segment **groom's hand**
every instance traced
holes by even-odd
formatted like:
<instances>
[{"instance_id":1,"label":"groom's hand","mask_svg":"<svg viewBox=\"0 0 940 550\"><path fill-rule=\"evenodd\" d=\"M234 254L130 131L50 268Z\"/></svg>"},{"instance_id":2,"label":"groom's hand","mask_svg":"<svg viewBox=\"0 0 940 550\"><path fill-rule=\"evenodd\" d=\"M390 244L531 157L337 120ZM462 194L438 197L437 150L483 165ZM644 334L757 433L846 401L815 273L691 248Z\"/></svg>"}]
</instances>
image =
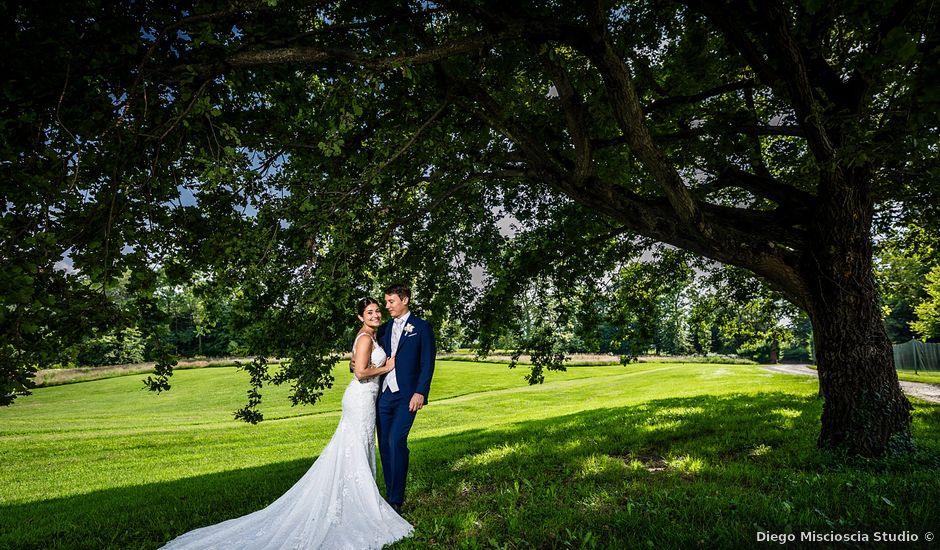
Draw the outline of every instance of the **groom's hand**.
<instances>
[{"instance_id":1,"label":"groom's hand","mask_svg":"<svg viewBox=\"0 0 940 550\"><path fill-rule=\"evenodd\" d=\"M409 411L413 413L419 410L423 407L425 403L423 395L419 393L415 393L412 397L409 404Z\"/></svg>"}]
</instances>

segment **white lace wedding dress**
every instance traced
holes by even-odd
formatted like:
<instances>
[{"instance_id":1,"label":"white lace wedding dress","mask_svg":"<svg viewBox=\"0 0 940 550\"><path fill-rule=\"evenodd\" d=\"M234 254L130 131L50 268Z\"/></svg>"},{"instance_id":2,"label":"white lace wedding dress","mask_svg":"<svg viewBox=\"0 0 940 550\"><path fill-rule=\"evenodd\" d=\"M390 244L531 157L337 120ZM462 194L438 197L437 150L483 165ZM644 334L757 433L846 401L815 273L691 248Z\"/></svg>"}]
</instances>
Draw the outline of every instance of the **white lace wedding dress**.
<instances>
[{"instance_id":1,"label":"white lace wedding dress","mask_svg":"<svg viewBox=\"0 0 940 550\"><path fill-rule=\"evenodd\" d=\"M171 541L163 548L176 550L241 549L264 550L285 549L364 549L379 548L412 534L413 527L392 509L381 496L375 480L375 426L376 400L379 389L377 376L360 382L354 377L344 392L340 422L332 438L315 462L299 481L268 507L244 516L188 532ZM373 338L372 365L383 365L386 359L386 354Z\"/></svg>"}]
</instances>

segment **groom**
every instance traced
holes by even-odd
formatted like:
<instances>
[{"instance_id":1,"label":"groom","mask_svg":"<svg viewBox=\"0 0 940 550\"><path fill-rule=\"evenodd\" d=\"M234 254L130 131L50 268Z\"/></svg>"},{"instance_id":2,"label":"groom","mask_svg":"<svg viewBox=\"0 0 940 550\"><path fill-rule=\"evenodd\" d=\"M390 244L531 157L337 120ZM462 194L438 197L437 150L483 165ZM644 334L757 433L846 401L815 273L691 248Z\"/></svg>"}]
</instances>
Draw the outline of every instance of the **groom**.
<instances>
[{"instance_id":1,"label":"groom","mask_svg":"<svg viewBox=\"0 0 940 550\"><path fill-rule=\"evenodd\" d=\"M386 487L386 500L399 513L404 499L405 486L409 457L407 439L416 414L427 402L436 354L433 332L427 322L410 313L409 308L411 289L401 284L393 284L384 290L386 307L393 318L382 327L381 343L388 356L395 356L395 368L380 380L380 393L377 404L377 430L380 454Z\"/></svg>"}]
</instances>

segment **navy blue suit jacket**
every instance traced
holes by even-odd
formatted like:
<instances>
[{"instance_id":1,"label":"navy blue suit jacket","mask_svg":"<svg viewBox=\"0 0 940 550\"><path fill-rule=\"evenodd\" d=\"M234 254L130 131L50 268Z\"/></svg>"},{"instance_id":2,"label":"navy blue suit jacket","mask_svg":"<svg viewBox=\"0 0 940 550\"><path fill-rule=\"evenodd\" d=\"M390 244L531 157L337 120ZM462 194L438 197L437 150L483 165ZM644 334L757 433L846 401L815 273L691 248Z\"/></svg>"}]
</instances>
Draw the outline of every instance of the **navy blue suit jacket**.
<instances>
[{"instance_id":1,"label":"navy blue suit jacket","mask_svg":"<svg viewBox=\"0 0 940 550\"><path fill-rule=\"evenodd\" d=\"M415 392L422 394L428 403L429 390L435 363L436 348L432 329L427 322L419 318L412 312L407 319L406 326L411 325L414 329L409 333L404 329L400 338L395 363L396 377L400 392L404 395L407 402ZM394 318L383 325L383 332L380 337L380 342L388 355L392 355L391 341Z\"/></svg>"}]
</instances>

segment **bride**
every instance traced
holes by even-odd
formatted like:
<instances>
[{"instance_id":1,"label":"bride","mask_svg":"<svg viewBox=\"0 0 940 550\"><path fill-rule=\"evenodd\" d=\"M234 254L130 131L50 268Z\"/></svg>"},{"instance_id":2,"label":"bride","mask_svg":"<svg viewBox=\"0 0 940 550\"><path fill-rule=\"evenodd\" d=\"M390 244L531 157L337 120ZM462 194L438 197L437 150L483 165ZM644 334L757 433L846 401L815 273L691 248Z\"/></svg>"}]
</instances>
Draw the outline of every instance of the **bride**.
<instances>
[{"instance_id":1,"label":"bride","mask_svg":"<svg viewBox=\"0 0 940 550\"><path fill-rule=\"evenodd\" d=\"M375 430L376 400L379 390L378 377L394 369L394 357L388 358L376 339L376 329L381 325L382 315L377 301L367 297L357 303L359 318L363 323L354 341L352 368L354 375L343 395L340 422L333 436L316 461L296 484L266 508L241 517L191 531L169 542L164 549L277 549L344 548L354 549L379 548L410 535L414 529L381 496L375 481Z\"/></svg>"}]
</instances>

